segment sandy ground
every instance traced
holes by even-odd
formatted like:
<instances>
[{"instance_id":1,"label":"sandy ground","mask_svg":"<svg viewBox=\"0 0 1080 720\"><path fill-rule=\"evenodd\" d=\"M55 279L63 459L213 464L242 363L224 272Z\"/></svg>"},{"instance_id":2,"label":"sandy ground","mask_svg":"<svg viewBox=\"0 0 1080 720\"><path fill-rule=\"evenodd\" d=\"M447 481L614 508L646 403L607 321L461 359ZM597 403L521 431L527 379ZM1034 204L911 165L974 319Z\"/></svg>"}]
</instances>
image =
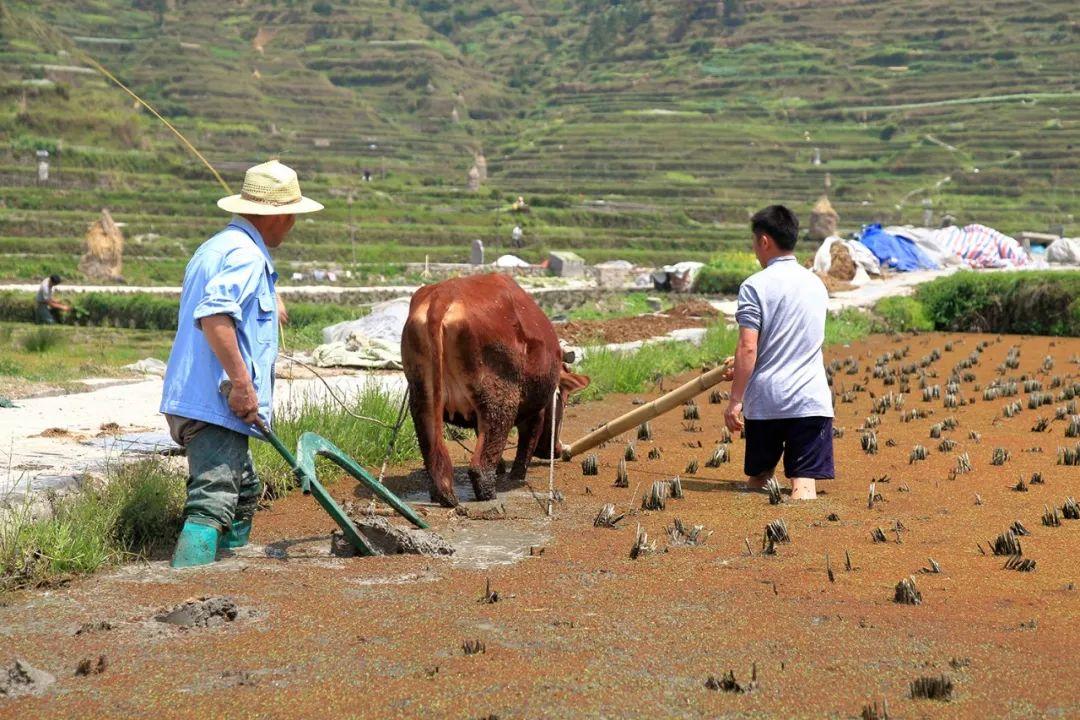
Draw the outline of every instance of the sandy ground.
<instances>
[{"instance_id":1,"label":"sandy ground","mask_svg":"<svg viewBox=\"0 0 1080 720\"><path fill-rule=\"evenodd\" d=\"M653 442L637 441L639 460L629 463L630 488L611 486L624 441L598 449L600 476L583 477L578 461L557 464L556 484L565 497L549 521L528 488L499 486L506 519L467 519L417 501L434 528L463 549L458 557L339 558L329 555L331 523L310 498L293 494L257 516L252 546L208 568L173 573L162 560L134 564L46 591L28 591L0 599L0 666L21 658L58 678L41 696L0 701L1 717L559 717L858 717L866 702L888 700L891 717L987 718L1077 717L1076 671L1080 657L1080 520L1045 528L1039 520L1044 508L1080 494L1080 468L1055 465L1056 448L1074 445L1061 420L1034 434L1032 424L1064 402L1033 411L1026 407L1012 420L999 417L1006 399L984 401L977 387L993 381L1011 345L1020 346L1020 367L1006 375L1078 383L1080 340L935 334L875 339L829 352L829 359L857 361L855 374L836 373L836 390L865 386L837 408L837 478L816 502L770 505L764 495L741 492L742 443L730 442L732 461L710 469L703 464L722 437L722 406L700 401L701 421L687 422L678 411L652 422ZM888 362L896 371L938 349L943 357L927 366L928 383L946 385L952 367L989 341L959 395L974 403L946 410L941 399L923 402L914 376L903 407L882 413L877 455L862 452L859 429L882 397L899 389L870 375L876 357L908 348L908 356ZM242 610L234 622L184 629L158 623L153 616L190 597L231 596ZM1027 527L1023 556L1038 562L1034 573L1003 569L1005 558L986 555L987 543L1017 520ZM631 408L634 398L616 396L567 410L564 440ZM657 512L638 509L647 484L681 473L686 496ZM951 702L910 699L910 682L921 676L943 674L954 684ZM714 532L701 547L672 547L665 534L676 518ZM746 682L756 665L758 687L747 695L711 690L705 681L730 671ZM423 475L414 464L392 471L388 484L415 499L422 498ZM762 528L777 518L786 521L792 540L770 556L761 555ZM918 607L893 603L894 585L913 574L924 601ZM632 513L614 529L592 527L592 518L607 501ZM929 428L949 416L957 420L954 451L941 451ZM657 542L657 552L631 561L629 553L638 524ZM79 662L106 657L105 671L76 677ZM959 453L968 453L974 471L949 479ZM363 496L349 480L332 487L342 500ZM537 464L528 480L539 491L546 489L547 469ZM1045 481L1019 493L1011 487L1037 471ZM915 443L928 447L929 459L908 464ZM996 446L1012 454L1003 466L990 465ZM930 415L904 423L900 414L915 407ZM876 478L880 499L868 508L868 483ZM466 655L465 641L481 641L486 652ZM481 602L488 579L500 600ZM702 463L696 475L683 473L690 459ZM1056 359L1053 371L1040 370L1047 354ZM886 542L873 542L874 529L883 528ZM923 573L933 557L942 572Z\"/></svg>"}]
</instances>

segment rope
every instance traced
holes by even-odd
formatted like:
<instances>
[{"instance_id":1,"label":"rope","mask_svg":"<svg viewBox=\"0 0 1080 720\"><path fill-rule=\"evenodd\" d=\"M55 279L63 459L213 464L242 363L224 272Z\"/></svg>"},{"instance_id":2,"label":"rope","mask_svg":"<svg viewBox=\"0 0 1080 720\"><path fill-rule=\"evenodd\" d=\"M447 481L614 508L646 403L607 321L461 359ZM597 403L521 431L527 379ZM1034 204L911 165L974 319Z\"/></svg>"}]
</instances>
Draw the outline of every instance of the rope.
<instances>
[{"instance_id":1,"label":"rope","mask_svg":"<svg viewBox=\"0 0 1080 720\"><path fill-rule=\"evenodd\" d=\"M384 479L388 463L393 451L394 446L400 430L404 422L404 415L408 401L410 392L408 386L403 396L396 423L390 438L381 467L378 480L381 484Z\"/></svg>"},{"instance_id":2,"label":"rope","mask_svg":"<svg viewBox=\"0 0 1080 720\"><path fill-rule=\"evenodd\" d=\"M210 171L224 190L231 195L232 190L213 166L187 138L154 108L126 85L87 52L78 46L69 38L30 12L21 18L27 22L34 32L47 40L49 44L66 51L86 62L145 108L171 131L191 153L195 155ZM0 9L4 4L0 3Z\"/></svg>"},{"instance_id":3,"label":"rope","mask_svg":"<svg viewBox=\"0 0 1080 720\"><path fill-rule=\"evenodd\" d=\"M76 48L77 54L144 107L166 126L210 171L225 191L231 195L232 190L218 172L201 152L174 126L155 109L118 79L108 70L92 57L84 51Z\"/></svg>"},{"instance_id":4,"label":"rope","mask_svg":"<svg viewBox=\"0 0 1080 720\"><path fill-rule=\"evenodd\" d=\"M332 399L339 404L343 411L352 417L356 419L373 423L392 430L395 427L378 419L358 414L352 411L347 405L336 393L334 389L320 373L311 366L304 362L292 356L282 354L281 357L292 362L299 364L313 373L323 384L327 389Z\"/></svg>"},{"instance_id":5,"label":"rope","mask_svg":"<svg viewBox=\"0 0 1080 720\"><path fill-rule=\"evenodd\" d=\"M547 514L550 518L553 514L553 507L555 500L554 482L555 462L555 452L554 454L556 429L557 405L560 390L557 385L552 396L551 417L551 427L549 471L549 488L547 508Z\"/></svg>"}]
</instances>

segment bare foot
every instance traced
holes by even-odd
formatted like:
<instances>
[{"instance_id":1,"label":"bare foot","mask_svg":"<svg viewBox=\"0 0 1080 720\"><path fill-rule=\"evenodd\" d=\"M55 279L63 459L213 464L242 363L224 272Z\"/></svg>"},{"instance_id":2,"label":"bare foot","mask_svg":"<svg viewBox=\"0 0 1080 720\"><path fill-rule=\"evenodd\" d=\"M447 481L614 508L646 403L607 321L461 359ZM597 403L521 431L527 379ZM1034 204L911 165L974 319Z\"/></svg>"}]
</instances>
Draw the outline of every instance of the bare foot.
<instances>
[{"instance_id":1,"label":"bare foot","mask_svg":"<svg viewBox=\"0 0 1080 720\"><path fill-rule=\"evenodd\" d=\"M791 499L796 500L813 500L817 498L816 487L816 481L811 478L792 478L792 486Z\"/></svg>"}]
</instances>

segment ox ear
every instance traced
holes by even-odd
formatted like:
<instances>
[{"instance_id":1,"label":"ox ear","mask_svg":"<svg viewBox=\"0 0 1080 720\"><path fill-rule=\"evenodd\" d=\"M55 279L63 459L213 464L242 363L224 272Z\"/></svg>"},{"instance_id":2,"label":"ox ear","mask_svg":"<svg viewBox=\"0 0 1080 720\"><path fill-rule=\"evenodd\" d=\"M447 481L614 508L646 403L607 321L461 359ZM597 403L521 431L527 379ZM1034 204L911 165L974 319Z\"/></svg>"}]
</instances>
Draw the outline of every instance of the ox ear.
<instances>
[{"instance_id":1,"label":"ox ear","mask_svg":"<svg viewBox=\"0 0 1080 720\"><path fill-rule=\"evenodd\" d=\"M588 387L591 379L587 376L571 372L565 365L560 372L559 388L564 398L574 393L582 390Z\"/></svg>"}]
</instances>

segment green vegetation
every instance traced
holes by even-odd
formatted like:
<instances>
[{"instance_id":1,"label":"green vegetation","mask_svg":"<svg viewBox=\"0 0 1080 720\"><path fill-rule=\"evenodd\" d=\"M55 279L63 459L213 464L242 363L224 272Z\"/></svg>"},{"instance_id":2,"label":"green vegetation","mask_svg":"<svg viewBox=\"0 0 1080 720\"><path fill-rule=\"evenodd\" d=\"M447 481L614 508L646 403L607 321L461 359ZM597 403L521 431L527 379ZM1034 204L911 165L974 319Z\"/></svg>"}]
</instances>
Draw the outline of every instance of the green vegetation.
<instances>
[{"instance_id":1,"label":"green vegetation","mask_svg":"<svg viewBox=\"0 0 1080 720\"><path fill-rule=\"evenodd\" d=\"M926 314L937 329L950 330L1072 336L1080 335L1080 271L1050 272L1024 272L985 273L959 272L918 287L916 298L924 306Z\"/></svg>"},{"instance_id":2,"label":"green vegetation","mask_svg":"<svg viewBox=\"0 0 1080 720\"><path fill-rule=\"evenodd\" d=\"M315 402L303 399L289 405L274 417L273 430L287 447L295 448L301 434L309 431L324 436L360 464L371 468L380 465L384 457L401 404L401 397L371 383L354 396L342 398L344 406L330 400ZM269 443L256 442L251 445L255 464L272 497L281 497L296 485L291 471ZM398 465L419 457L419 446L408 410L389 462ZM321 479L323 470L333 469L333 476L343 474L327 461L320 459L318 467ZM373 418L378 423L363 418Z\"/></svg>"},{"instance_id":3,"label":"green vegetation","mask_svg":"<svg viewBox=\"0 0 1080 720\"><path fill-rule=\"evenodd\" d=\"M326 202L327 211L301 221L277 254L282 279L317 268L350 269L358 283L401 272L405 262L466 260L471 239L481 238L492 257L508 251L539 262L549 249L573 249L591 262L619 258L650 264L709 259L719 252L745 249L748 213L774 200L790 204L803 219L831 176L831 198L845 230L870 221L920 222L923 199L962 222L979 221L1009 233L1075 221L1080 177L1078 153L1052 151L1076 144L1080 107L1075 81L1077 43L1070 2L1052 0L1033 6L997 0L975 4L818 2L787 8L684 0L543 0L528 7L478 0L347 0L258 3L0 0L0 136L0 279L34 281L54 270L81 282L76 266L85 229L105 206L124 227L127 282L178 285L187 256L225 220L212 203L223 191L159 123L100 77L86 72L80 52L89 52L177 124L237 188L245 163L274 154L298 168L307 193ZM488 180L474 193L465 184L476 151L487 157ZM52 152L50 180L39 185L34 152ZM729 292L737 269L725 276L705 273L715 292ZM525 247L510 248L510 229L522 224ZM518 194L526 197L529 213L508 209ZM252 77L237 83L238 67Z\"/></svg>"},{"instance_id":4,"label":"green vegetation","mask_svg":"<svg viewBox=\"0 0 1080 720\"><path fill-rule=\"evenodd\" d=\"M74 310L62 317L64 323L85 326L175 331L179 312L179 299L147 293L108 294L95 292L70 295L67 300ZM297 333L297 337L316 337L310 332L303 332L309 328L319 330L327 325L361 317L369 311L362 307L329 303L297 302L286 304L289 315L289 329ZM33 318L34 298L33 293L0 292L0 321L27 322Z\"/></svg>"},{"instance_id":5,"label":"green vegetation","mask_svg":"<svg viewBox=\"0 0 1080 720\"><path fill-rule=\"evenodd\" d=\"M631 317L640 315L651 311L647 302L648 294L643 292L635 292L631 293L619 293L603 298L595 304L588 304L572 309L566 313L566 318L571 321L590 320L600 320L618 317Z\"/></svg>"},{"instance_id":6,"label":"green vegetation","mask_svg":"<svg viewBox=\"0 0 1080 720\"><path fill-rule=\"evenodd\" d=\"M62 384L88 377L107 377L125 375L122 366L149 357L166 360L172 341L172 332L60 326L44 328L22 323L0 323L0 386L2 394L7 394L6 387L15 383L38 382ZM41 347L42 338L48 338Z\"/></svg>"},{"instance_id":7,"label":"green vegetation","mask_svg":"<svg viewBox=\"0 0 1080 720\"><path fill-rule=\"evenodd\" d=\"M828 314L825 329L825 346L838 344L845 345L862 339L874 332L880 331L884 329L865 311L855 308L846 308L838 312Z\"/></svg>"},{"instance_id":8,"label":"green vegetation","mask_svg":"<svg viewBox=\"0 0 1080 720\"><path fill-rule=\"evenodd\" d=\"M66 338L63 334L54 329L42 327L43 328L37 328L23 335L20 342L25 351L31 353L43 353L61 346L64 342Z\"/></svg>"},{"instance_id":9,"label":"green vegetation","mask_svg":"<svg viewBox=\"0 0 1080 720\"><path fill-rule=\"evenodd\" d=\"M115 564L137 557L146 557L170 546L180 526L185 493L185 481L182 474L155 460L123 465L113 472L107 482L86 487L67 495L49 498L52 508L47 517L35 519L28 504L5 511L0 526L0 592L46 584L65 576L92 572L103 566Z\"/></svg>"},{"instance_id":10,"label":"green vegetation","mask_svg":"<svg viewBox=\"0 0 1080 720\"><path fill-rule=\"evenodd\" d=\"M580 401L596 400L612 393L629 393L642 392L664 377L702 366L719 362L734 352L738 331L723 325L715 325L708 329L700 347L686 342L669 342L648 344L633 352L625 353L596 348L590 349L580 363L579 370L590 377L590 386L575 397Z\"/></svg>"},{"instance_id":11,"label":"green vegetation","mask_svg":"<svg viewBox=\"0 0 1080 720\"><path fill-rule=\"evenodd\" d=\"M934 329L934 324L929 317L923 304L913 297L886 297L874 305L874 313L892 330L897 332L916 331L929 331Z\"/></svg>"}]
</instances>

